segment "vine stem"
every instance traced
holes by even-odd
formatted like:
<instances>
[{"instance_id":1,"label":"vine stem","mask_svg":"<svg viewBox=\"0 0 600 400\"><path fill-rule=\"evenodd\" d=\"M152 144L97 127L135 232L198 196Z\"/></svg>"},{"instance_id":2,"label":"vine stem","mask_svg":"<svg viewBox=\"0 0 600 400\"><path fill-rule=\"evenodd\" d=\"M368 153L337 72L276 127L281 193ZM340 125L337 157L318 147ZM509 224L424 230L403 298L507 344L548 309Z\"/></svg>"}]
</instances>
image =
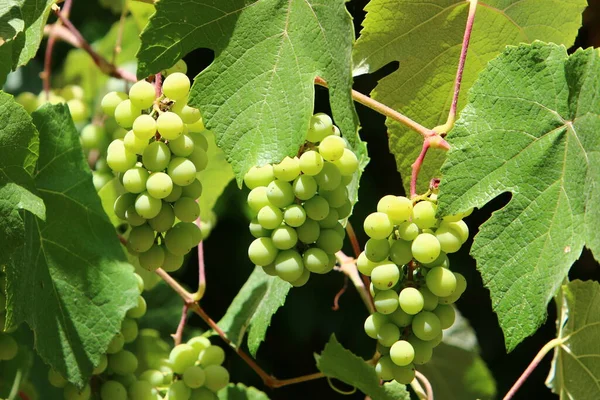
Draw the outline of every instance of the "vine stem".
<instances>
[{"instance_id":1,"label":"vine stem","mask_svg":"<svg viewBox=\"0 0 600 400\"><path fill-rule=\"evenodd\" d=\"M419 173L424 161L426 155L428 151L431 146L431 144L428 138L426 138L423 143L421 152L411 167L412 169L410 185L410 193L411 199L417 195L417 181Z\"/></svg>"},{"instance_id":2,"label":"vine stem","mask_svg":"<svg viewBox=\"0 0 600 400\"><path fill-rule=\"evenodd\" d=\"M415 374L416 378L420 383L423 387L425 394L427 400L434 400L434 394L432 386L429 380L427 379L425 375L418 371L415 371Z\"/></svg>"},{"instance_id":3,"label":"vine stem","mask_svg":"<svg viewBox=\"0 0 600 400\"><path fill-rule=\"evenodd\" d=\"M346 231L348 235L348 237L350 241L356 258L358 258L361 252L360 248L361 248L354 229L350 222L348 221L346 225Z\"/></svg>"},{"instance_id":4,"label":"vine stem","mask_svg":"<svg viewBox=\"0 0 600 400\"><path fill-rule=\"evenodd\" d=\"M42 76L43 80L43 86L46 98L46 100L49 100L51 85L51 72L52 56L54 47L57 37L56 32L56 28L61 25L60 24L54 25L53 29L50 30L47 45L45 50L44 63L44 71ZM62 12L68 19L72 5L72 0L65 0Z\"/></svg>"},{"instance_id":5,"label":"vine stem","mask_svg":"<svg viewBox=\"0 0 600 400\"><path fill-rule=\"evenodd\" d=\"M203 297L206 291L205 265L203 241L199 242L197 251L198 255L198 263L199 273L198 284L198 288L196 292L193 296L194 301L200 301ZM198 224L200 224L200 220L198 220Z\"/></svg>"},{"instance_id":6,"label":"vine stem","mask_svg":"<svg viewBox=\"0 0 600 400\"><path fill-rule=\"evenodd\" d=\"M175 279L170 276L167 272L160 268L159 268L154 272L158 275L176 292L179 294L186 304L193 303L193 295L180 285Z\"/></svg>"},{"instance_id":7,"label":"vine stem","mask_svg":"<svg viewBox=\"0 0 600 400\"><path fill-rule=\"evenodd\" d=\"M567 338L555 338L542 347L542 348L537 354L526 369L518 379L513 385L509 391L504 397L503 400L508 400L512 399L515 394L522 385L528 378L535 369L547 354L556 347L562 345Z\"/></svg>"},{"instance_id":8,"label":"vine stem","mask_svg":"<svg viewBox=\"0 0 600 400\"><path fill-rule=\"evenodd\" d=\"M120 17L118 30L117 37L113 51L111 63L114 64L116 63L116 59L122 50L122 40L124 32L125 20L126 15L127 17L128 9L128 4L126 0L123 4L123 6Z\"/></svg>"},{"instance_id":9,"label":"vine stem","mask_svg":"<svg viewBox=\"0 0 600 400\"><path fill-rule=\"evenodd\" d=\"M187 314L189 309L189 305L185 302L182 308L182 313L180 321L177 328L176 333L172 335L174 341L174 345L177 346L182 343L183 331L184 331L187 320Z\"/></svg>"},{"instance_id":10,"label":"vine stem","mask_svg":"<svg viewBox=\"0 0 600 400\"><path fill-rule=\"evenodd\" d=\"M362 280L356 266L356 260L340 251L335 254L340 266L339 270L349 277L356 288L363 302L367 308L370 314L374 314L375 310L374 305L368 289Z\"/></svg>"}]
</instances>

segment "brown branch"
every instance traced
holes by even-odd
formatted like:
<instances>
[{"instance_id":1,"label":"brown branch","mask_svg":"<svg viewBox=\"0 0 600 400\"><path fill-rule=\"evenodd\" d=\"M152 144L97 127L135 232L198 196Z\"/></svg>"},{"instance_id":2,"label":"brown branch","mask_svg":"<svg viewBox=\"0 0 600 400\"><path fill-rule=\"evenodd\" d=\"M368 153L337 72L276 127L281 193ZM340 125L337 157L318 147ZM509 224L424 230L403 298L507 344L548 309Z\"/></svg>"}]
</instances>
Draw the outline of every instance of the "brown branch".
<instances>
[{"instance_id":1,"label":"brown branch","mask_svg":"<svg viewBox=\"0 0 600 400\"><path fill-rule=\"evenodd\" d=\"M346 231L348 235L348 237L350 241L356 258L358 258L361 252L360 245L357 238L356 234L350 222L348 220L346 227Z\"/></svg>"},{"instance_id":2,"label":"brown branch","mask_svg":"<svg viewBox=\"0 0 600 400\"><path fill-rule=\"evenodd\" d=\"M423 164L426 155L431 145L429 140L425 139L423 143L421 152L415 161L412 165L412 171L410 185L410 194L411 198L415 197L417 194L416 188L417 184L418 175Z\"/></svg>"},{"instance_id":3,"label":"brown branch","mask_svg":"<svg viewBox=\"0 0 600 400\"><path fill-rule=\"evenodd\" d=\"M332 309L334 311L338 311L340 307L339 306L339 300L341 297L346 291L348 287L348 280L349 282L348 275L344 276L344 283L342 287L335 296L334 299Z\"/></svg>"},{"instance_id":4,"label":"brown branch","mask_svg":"<svg viewBox=\"0 0 600 400\"><path fill-rule=\"evenodd\" d=\"M189 304L193 303L193 296L174 279L167 272L160 268L159 268L154 272L158 275L176 292L178 293L185 303L189 305Z\"/></svg>"},{"instance_id":5,"label":"brown branch","mask_svg":"<svg viewBox=\"0 0 600 400\"><path fill-rule=\"evenodd\" d=\"M184 304L182 308L182 313L181 317L176 333L171 335L172 336L174 341L174 345L177 346L182 343L183 331L184 331L187 320L187 314L189 309L189 305L188 304Z\"/></svg>"},{"instance_id":6,"label":"brown branch","mask_svg":"<svg viewBox=\"0 0 600 400\"><path fill-rule=\"evenodd\" d=\"M128 4L126 0L123 4L122 12L120 16L119 24L115 46L113 51L111 63L114 64L116 63L116 59L122 49L121 44L122 46L122 40L124 31L125 19L128 12Z\"/></svg>"}]
</instances>

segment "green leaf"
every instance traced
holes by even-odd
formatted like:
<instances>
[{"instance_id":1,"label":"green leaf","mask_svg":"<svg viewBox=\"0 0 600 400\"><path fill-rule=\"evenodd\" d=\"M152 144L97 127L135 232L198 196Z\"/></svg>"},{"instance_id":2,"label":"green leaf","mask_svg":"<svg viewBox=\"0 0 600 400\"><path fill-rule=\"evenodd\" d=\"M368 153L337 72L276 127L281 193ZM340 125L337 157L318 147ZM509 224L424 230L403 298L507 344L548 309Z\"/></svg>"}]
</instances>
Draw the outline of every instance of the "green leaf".
<instances>
[{"instance_id":1,"label":"green leaf","mask_svg":"<svg viewBox=\"0 0 600 400\"><path fill-rule=\"evenodd\" d=\"M371 96L430 128L446 123L452 99L454 81L463 39L469 5L465 0L437 0L425 2L418 0L373 0L365 7L368 12L354 52L355 74L373 72L393 61L399 61L401 68L379 81ZM458 110L462 108L465 103L468 90L487 63L504 49L506 45L532 41L536 39L564 44L569 46L573 44L581 23L581 13L588 3L584 0L488 0L478 5L464 72ZM422 139L420 135L387 118L390 149L395 156L398 169L404 179L404 186L408 194L412 164L421 151ZM422 193L427 190L430 179L439 176L439 170L445 158L445 152L433 149L429 152L420 173L418 191Z\"/></svg>"},{"instance_id":2,"label":"green leaf","mask_svg":"<svg viewBox=\"0 0 600 400\"><path fill-rule=\"evenodd\" d=\"M255 269L230 305L226 313L218 323L219 327L225 332L227 336L238 348L241 344L244 336L248 329L248 346L251 353L254 357L265 336L268 327L274 314L284 303L291 286L290 284L276 277L270 276L263 272L262 267L255 267Z\"/></svg>"},{"instance_id":3,"label":"green leaf","mask_svg":"<svg viewBox=\"0 0 600 400\"><path fill-rule=\"evenodd\" d=\"M7 263L15 250L24 239L25 229L23 217L23 210L29 211L41 219L45 219L45 205L35 190L32 176L38 156L39 146L38 132L27 112L14 101L13 97L0 91L0 238L0 265Z\"/></svg>"},{"instance_id":4,"label":"green leaf","mask_svg":"<svg viewBox=\"0 0 600 400\"><path fill-rule=\"evenodd\" d=\"M225 389L221 390L218 394L219 400L269 400L269 397L264 393L253 387L248 387L240 383L236 384L230 383Z\"/></svg>"},{"instance_id":5,"label":"green leaf","mask_svg":"<svg viewBox=\"0 0 600 400\"><path fill-rule=\"evenodd\" d=\"M559 314L557 318L557 337L561 342L555 349L551 369L546 382L547 386L562 399L584 400L600 397L600 350L597 340L600 334L600 286L598 282L588 281L584 282L577 280L561 286L561 291L556 299Z\"/></svg>"},{"instance_id":6,"label":"green leaf","mask_svg":"<svg viewBox=\"0 0 600 400\"><path fill-rule=\"evenodd\" d=\"M216 134L217 142L231 164L239 185L244 175L252 166L281 161L286 156L295 156L304 141L314 104L314 78L318 75L325 79L330 87L330 101L335 122L360 158L365 156L366 151L357 134L357 120L351 95L351 48L354 35L351 18L345 8L345 0L293 0L285 2L274 0L247 0L190 2L179 0L162 0L156 4L156 13L142 34L142 45L138 55L139 63L138 76L145 76L170 66L195 48L206 47L213 49L216 56L214 62L197 76L190 97L190 104L199 108L204 116L206 126Z\"/></svg>"},{"instance_id":7,"label":"green leaf","mask_svg":"<svg viewBox=\"0 0 600 400\"><path fill-rule=\"evenodd\" d=\"M470 92L469 102L450 137L453 147L442 170L444 177L440 188L439 211L444 215L484 204L505 191L513 194L511 201L482 225L471 250L486 287L490 290L493 306L505 335L507 348L511 350L522 340L533 333L546 318L546 307L567 275L571 265L579 256L586 242L598 260L600 253L600 239L596 233L599 225L600 149L600 103L597 98L600 87L600 58L596 49L580 50L570 57L563 46L536 42L531 45L512 46L490 63Z\"/></svg>"},{"instance_id":8,"label":"green leaf","mask_svg":"<svg viewBox=\"0 0 600 400\"><path fill-rule=\"evenodd\" d=\"M370 365L363 359L355 355L340 344L333 334L320 355L315 355L318 369L328 377L337 379L347 384L355 387L367 395L373 400L410 400L410 395L403 384L401 385L396 382L390 383L380 386L374 367Z\"/></svg>"},{"instance_id":9,"label":"green leaf","mask_svg":"<svg viewBox=\"0 0 600 400\"><path fill-rule=\"evenodd\" d=\"M7 68L15 70L19 66L25 65L30 59L34 57L40 45L43 35L43 28L50 12L51 7L57 0L12 0L0 2L0 53L2 61L0 61L0 87L5 83Z\"/></svg>"},{"instance_id":10,"label":"green leaf","mask_svg":"<svg viewBox=\"0 0 600 400\"><path fill-rule=\"evenodd\" d=\"M120 329L120 324L126 312L137 303L137 286L131 266L127 263L113 228L103 210L92 183L91 174L79 143L79 135L73 124L66 105L47 105L33 113L33 120L40 133L40 153L34 177L37 189L47 208L45 223L29 213L25 218L25 240L16 251L17 255L7 264L7 326L14 326L25 320L35 333L36 350L42 359L71 381L81 386L87 380L112 338Z\"/></svg>"}]
</instances>

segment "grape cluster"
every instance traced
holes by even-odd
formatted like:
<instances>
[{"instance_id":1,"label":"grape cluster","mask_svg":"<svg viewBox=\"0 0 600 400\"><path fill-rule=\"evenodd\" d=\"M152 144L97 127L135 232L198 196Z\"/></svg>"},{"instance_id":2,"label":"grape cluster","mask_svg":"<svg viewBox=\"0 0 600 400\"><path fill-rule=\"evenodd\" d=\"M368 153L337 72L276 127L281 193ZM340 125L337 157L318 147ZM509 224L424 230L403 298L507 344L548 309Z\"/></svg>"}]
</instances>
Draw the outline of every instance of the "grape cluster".
<instances>
[{"instance_id":1,"label":"grape cluster","mask_svg":"<svg viewBox=\"0 0 600 400\"><path fill-rule=\"evenodd\" d=\"M152 271L160 267L169 272L177 270L182 265L184 255L200 242L202 234L195 222L201 213L197 201L202 192L202 185L195 175L206 168L208 142L203 132L204 128L199 110L186 105L191 82L184 73L174 72L163 81L161 98L155 99L155 86L144 80L135 83L131 88L128 96L124 93L110 92L102 100L103 111L114 118L123 129L130 129L123 138L113 140L107 148L106 162L113 172L117 172L126 192L117 198L114 204L114 212L120 219L125 220L132 226L127 245L129 253L138 256L141 267Z\"/></svg>"},{"instance_id":2,"label":"grape cluster","mask_svg":"<svg viewBox=\"0 0 600 400\"><path fill-rule=\"evenodd\" d=\"M48 95L43 91L36 95L30 92L23 92L16 96L15 101L24 107L28 113L31 113L41 106L47 103L53 104L66 103L69 109L72 118L75 123L79 123L84 121L89 118L89 111L84 101L84 91L80 86L74 85L68 85L56 92L50 91Z\"/></svg>"},{"instance_id":3,"label":"grape cluster","mask_svg":"<svg viewBox=\"0 0 600 400\"><path fill-rule=\"evenodd\" d=\"M342 249L345 231L340 221L349 216L351 209L347 187L358 167L357 157L349 148L328 115L320 113L312 115L306 141L298 157L287 157L278 164L251 168L244 178L245 185L251 189L247 199L249 207L255 215L249 226L251 234L256 238L249 246L248 255L253 263L262 267L267 274L279 277L295 286L302 286L309 280L310 273L325 274L335 266L335 253Z\"/></svg>"},{"instance_id":4,"label":"grape cluster","mask_svg":"<svg viewBox=\"0 0 600 400\"><path fill-rule=\"evenodd\" d=\"M468 214L436 218L435 194L414 204L406 197L388 195L379 200L376 212L370 214L364 221L364 230L370 238L356 261L360 273L371 277L371 290L376 311L365 320L364 329L368 336L378 340L378 350L382 356L376 366L377 375L384 380L395 380L403 384L411 383L415 374L415 365L423 365L431 359L433 349L443 340L442 330L450 327L455 321L455 312L452 303L456 302L466 288L466 281L463 275L450 271L447 254L456 252L467 239L469 234L468 226L461 220Z\"/></svg>"}]
</instances>

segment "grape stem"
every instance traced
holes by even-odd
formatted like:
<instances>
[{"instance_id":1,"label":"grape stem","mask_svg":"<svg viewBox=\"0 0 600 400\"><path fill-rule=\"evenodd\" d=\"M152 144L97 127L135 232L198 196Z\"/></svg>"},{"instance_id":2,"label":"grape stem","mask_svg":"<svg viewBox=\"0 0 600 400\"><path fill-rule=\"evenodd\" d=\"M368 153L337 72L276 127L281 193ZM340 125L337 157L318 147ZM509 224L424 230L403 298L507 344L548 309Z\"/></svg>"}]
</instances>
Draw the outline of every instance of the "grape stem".
<instances>
[{"instance_id":1,"label":"grape stem","mask_svg":"<svg viewBox=\"0 0 600 400\"><path fill-rule=\"evenodd\" d=\"M159 268L154 272L158 275L176 292L177 292L184 301L188 305L193 302L193 295L180 285L175 279L170 276L167 272L160 268Z\"/></svg>"},{"instance_id":2,"label":"grape stem","mask_svg":"<svg viewBox=\"0 0 600 400\"><path fill-rule=\"evenodd\" d=\"M541 349L534 358L523 373L514 384L509 391L504 397L503 400L508 400L512 399L515 394L522 385L528 378L535 369L547 354L556 347L561 346L568 338L556 338L551 340L545 345Z\"/></svg>"},{"instance_id":3,"label":"grape stem","mask_svg":"<svg viewBox=\"0 0 600 400\"><path fill-rule=\"evenodd\" d=\"M122 40L124 32L125 20L126 15L127 17L128 9L128 3L124 2L120 17L118 31L114 49L113 51L111 63L114 64L116 63L116 59L119 54L122 50Z\"/></svg>"},{"instance_id":4,"label":"grape stem","mask_svg":"<svg viewBox=\"0 0 600 400\"><path fill-rule=\"evenodd\" d=\"M348 287L348 282L349 280L347 274L344 278L344 283L342 287L337 293L334 298L332 309L334 311L338 311L340 307L339 306L339 300L341 297L346 291Z\"/></svg>"},{"instance_id":5,"label":"grape stem","mask_svg":"<svg viewBox=\"0 0 600 400\"><path fill-rule=\"evenodd\" d=\"M411 167L412 169L410 185L410 193L411 199L417 196L417 182L418 176L426 155L431 145L429 138L426 138L423 143L421 152Z\"/></svg>"},{"instance_id":6,"label":"grape stem","mask_svg":"<svg viewBox=\"0 0 600 400\"><path fill-rule=\"evenodd\" d=\"M177 328L176 333L171 335L173 338L175 347L176 346L182 343L183 332L184 331L187 320L187 316L189 308L189 304L185 303L182 308L182 313L180 321Z\"/></svg>"},{"instance_id":7,"label":"grape stem","mask_svg":"<svg viewBox=\"0 0 600 400\"><path fill-rule=\"evenodd\" d=\"M354 229L350 222L348 221L345 228L352 246L355 257L356 258L358 258L361 252L360 248L361 248Z\"/></svg>"},{"instance_id":8,"label":"grape stem","mask_svg":"<svg viewBox=\"0 0 600 400\"><path fill-rule=\"evenodd\" d=\"M417 383L424 395L423 398L426 400L434 400L434 395L432 386L428 379L420 371L415 371L415 376L416 378L411 384L416 393L415 386L414 388L413 383Z\"/></svg>"},{"instance_id":9,"label":"grape stem","mask_svg":"<svg viewBox=\"0 0 600 400\"><path fill-rule=\"evenodd\" d=\"M193 296L193 300L197 302L201 300L205 293L206 289L205 266L204 256L203 241L200 241L197 248L199 273L198 288L196 292ZM199 218L197 221L197 225L200 226L201 222Z\"/></svg>"},{"instance_id":10,"label":"grape stem","mask_svg":"<svg viewBox=\"0 0 600 400\"><path fill-rule=\"evenodd\" d=\"M355 259L346 255L341 250L335 254L340 266L339 270L349 277L356 288L363 302L370 313L373 314L375 310L370 293L362 280L357 268Z\"/></svg>"},{"instance_id":11,"label":"grape stem","mask_svg":"<svg viewBox=\"0 0 600 400\"><path fill-rule=\"evenodd\" d=\"M45 92L46 100L49 101L51 85L51 76L52 56L54 47L57 37L56 33L56 29L60 26L60 22L55 24L53 28L49 30L48 40L47 45L45 50L44 63L44 71L42 75L44 91ZM62 13L68 17L70 10L72 6L72 0L65 0Z\"/></svg>"}]
</instances>

